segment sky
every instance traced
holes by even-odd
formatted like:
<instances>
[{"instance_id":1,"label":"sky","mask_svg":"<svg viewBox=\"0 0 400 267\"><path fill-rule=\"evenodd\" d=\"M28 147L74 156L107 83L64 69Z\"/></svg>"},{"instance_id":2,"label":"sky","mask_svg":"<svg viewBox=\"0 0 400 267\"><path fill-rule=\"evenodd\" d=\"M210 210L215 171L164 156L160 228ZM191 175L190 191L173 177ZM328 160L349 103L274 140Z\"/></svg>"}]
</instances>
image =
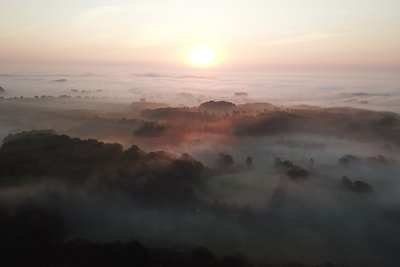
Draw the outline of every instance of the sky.
<instances>
[{"instance_id":1,"label":"sky","mask_svg":"<svg viewBox=\"0 0 400 267\"><path fill-rule=\"evenodd\" d=\"M0 0L0 61L15 63L21 62L96 63L123 63L142 65L179 66L187 65L188 52L198 44L205 44L213 49L218 57L218 66L248 66L259 67L263 66L366 67L400 67L400 1L396 0L207 0L198 1L192 0L68 0Z\"/></svg>"}]
</instances>

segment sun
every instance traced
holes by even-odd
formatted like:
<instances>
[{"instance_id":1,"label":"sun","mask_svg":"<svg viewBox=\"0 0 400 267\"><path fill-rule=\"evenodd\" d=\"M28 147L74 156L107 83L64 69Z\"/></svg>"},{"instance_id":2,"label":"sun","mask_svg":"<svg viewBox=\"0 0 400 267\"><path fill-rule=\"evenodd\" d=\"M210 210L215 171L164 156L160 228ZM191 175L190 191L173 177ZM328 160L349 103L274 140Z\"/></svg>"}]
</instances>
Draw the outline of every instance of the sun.
<instances>
[{"instance_id":1,"label":"sun","mask_svg":"<svg viewBox=\"0 0 400 267\"><path fill-rule=\"evenodd\" d=\"M214 49L207 45L203 44L199 44L192 49L189 54L189 60L192 65L199 67L209 67L213 66L216 62L217 58L217 55Z\"/></svg>"}]
</instances>

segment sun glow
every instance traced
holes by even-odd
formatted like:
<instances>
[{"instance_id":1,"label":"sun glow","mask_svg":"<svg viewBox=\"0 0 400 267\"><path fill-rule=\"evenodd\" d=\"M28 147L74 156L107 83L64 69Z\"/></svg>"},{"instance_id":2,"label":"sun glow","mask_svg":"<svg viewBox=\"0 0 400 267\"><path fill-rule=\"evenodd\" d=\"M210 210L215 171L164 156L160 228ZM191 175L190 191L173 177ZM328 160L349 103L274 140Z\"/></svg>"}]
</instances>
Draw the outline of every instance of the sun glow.
<instances>
[{"instance_id":1,"label":"sun glow","mask_svg":"<svg viewBox=\"0 0 400 267\"><path fill-rule=\"evenodd\" d=\"M202 44L195 46L190 52L189 55L189 60L192 65L199 67L209 67L213 66L216 62L217 58L217 55L215 51L209 46Z\"/></svg>"}]
</instances>

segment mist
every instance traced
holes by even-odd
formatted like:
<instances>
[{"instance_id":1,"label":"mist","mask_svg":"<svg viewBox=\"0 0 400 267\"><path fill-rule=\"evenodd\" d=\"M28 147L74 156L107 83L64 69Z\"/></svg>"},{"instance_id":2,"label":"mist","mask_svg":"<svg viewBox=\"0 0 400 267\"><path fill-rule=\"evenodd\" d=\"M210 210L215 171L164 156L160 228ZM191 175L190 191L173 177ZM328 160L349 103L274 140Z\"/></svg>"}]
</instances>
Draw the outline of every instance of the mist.
<instances>
[{"instance_id":1,"label":"mist","mask_svg":"<svg viewBox=\"0 0 400 267\"><path fill-rule=\"evenodd\" d=\"M214 252L223 262L224 256L238 251L253 264L283 264L287 262L301 262L312 266L329 262L338 266L397 266L400 200L399 196L399 115L392 112L375 111L353 107L342 108L274 103L251 103L251 97L235 102L205 100L216 99L214 95L204 95L203 102L186 107L162 98L152 101L145 99L128 98L123 101L98 95L94 98L39 97L1 98L1 134L4 139L0 154L0 199L2 212L8 219L3 222L5 229L11 229L9 223L26 218L34 223L23 228L27 231L9 230L8 240L26 240L32 239L66 242L83 239L100 244L135 240L150 248L161 247L182 251L190 251L200 246ZM48 226L42 237L30 237L31 233L44 231L37 227L42 224ZM196 98L191 94L182 92L175 97ZM160 75L145 74L145 78L166 78ZM41 214L41 224L35 224L33 218Z\"/></svg>"}]
</instances>

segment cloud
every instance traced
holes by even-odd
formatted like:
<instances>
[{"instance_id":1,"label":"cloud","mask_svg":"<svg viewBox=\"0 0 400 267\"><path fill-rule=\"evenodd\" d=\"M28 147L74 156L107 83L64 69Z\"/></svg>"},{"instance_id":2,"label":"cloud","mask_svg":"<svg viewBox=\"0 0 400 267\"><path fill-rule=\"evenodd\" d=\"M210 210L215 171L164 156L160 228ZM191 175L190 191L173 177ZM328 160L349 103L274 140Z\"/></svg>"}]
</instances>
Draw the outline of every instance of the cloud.
<instances>
[{"instance_id":1,"label":"cloud","mask_svg":"<svg viewBox=\"0 0 400 267\"><path fill-rule=\"evenodd\" d=\"M24 28L10 32L2 34L0 34L0 38L3 38L11 36L22 33L29 31L35 28L35 26L31 26L31 27Z\"/></svg>"},{"instance_id":2,"label":"cloud","mask_svg":"<svg viewBox=\"0 0 400 267\"><path fill-rule=\"evenodd\" d=\"M117 11L121 10L121 8L114 6L98 6L100 7L93 8L86 11L80 15L73 21L71 25L72 27L85 25L89 24L93 24L100 20L105 16L107 16L111 13L117 12Z\"/></svg>"},{"instance_id":3,"label":"cloud","mask_svg":"<svg viewBox=\"0 0 400 267\"><path fill-rule=\"evenodd\" d=\"M320 41L334 38L338 36L337 34L331 33L326 33L313 32L309 33L295 34L295 35L282 38L280 38L264 43L267 45L280 45L298 43L305 43L309 42Z\"/></svg>"}]
</instances>

